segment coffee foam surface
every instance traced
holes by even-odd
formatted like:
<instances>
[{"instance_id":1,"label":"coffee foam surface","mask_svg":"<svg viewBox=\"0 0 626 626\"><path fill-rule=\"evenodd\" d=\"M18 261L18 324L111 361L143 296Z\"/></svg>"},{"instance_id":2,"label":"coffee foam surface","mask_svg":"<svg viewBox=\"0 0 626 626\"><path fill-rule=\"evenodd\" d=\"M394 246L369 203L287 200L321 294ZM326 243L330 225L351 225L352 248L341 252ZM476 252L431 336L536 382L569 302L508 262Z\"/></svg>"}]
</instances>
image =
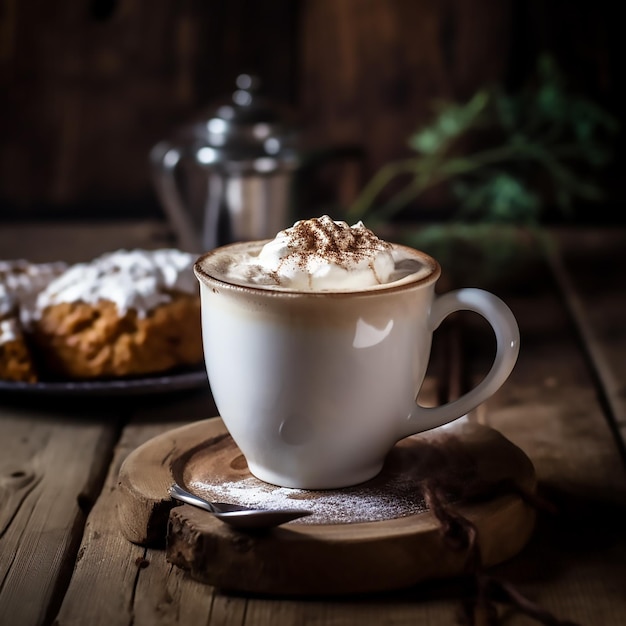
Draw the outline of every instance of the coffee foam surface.
<instances>
[{"instance_id":1,"label":"coffee foam surface","mask_svg":"<svg viewBox=\"0 0 626 626\"><path fill-rule=\"evenodd\" d=\"M244 286L253 286L277 290L321 292L331 291L340 292L360 291L388 285L403 279L418 280L432 274L434 268L417 253L401 246L395 246L379 238L360 222L353 226L324 217L298 221L292 227L279 232L276 238L268 242L253 242L237 244L216 251L204 257L201 263L202 270L221 280Z\"/></svg>"}]
</instances>

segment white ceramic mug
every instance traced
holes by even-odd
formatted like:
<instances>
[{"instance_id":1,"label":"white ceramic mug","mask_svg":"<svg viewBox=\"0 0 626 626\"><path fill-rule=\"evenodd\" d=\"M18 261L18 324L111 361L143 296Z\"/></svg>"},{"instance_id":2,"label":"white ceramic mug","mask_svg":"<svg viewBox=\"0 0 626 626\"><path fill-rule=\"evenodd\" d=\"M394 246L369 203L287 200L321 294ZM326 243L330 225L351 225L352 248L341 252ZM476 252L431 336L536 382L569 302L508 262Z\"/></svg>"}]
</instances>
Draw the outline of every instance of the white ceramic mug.
<instances>
[{"instance_id":1,"label":"white ceramic mug","mask_svg":"<svg viewBox=\"0 0 626 626\"><path fill-rule=\"evenodd\" d=\"M309 489L337 488L362 483L378 474L390 449L402 438L443 425L468 413L496 392L512 372L519 350L519 330L512 312L498 297L482 289L466 288L436 296L434 286L441 272L438 263L425 253L411 250L429 269L426 277L354 292L301 292L232 284L212 274L206 261L227 249L237 251L242 243L213 250L198 259L194 269L201 288L203 343L208 378L220 416L245 457L251 473L263 481L285 487ZM494 363L484 379L473 389L452 402L431 409L418 405L416 399L428 366L433 332L448 315L463 309L481 314L493 327L497 345Z\"/></svg>"}]
</instances>

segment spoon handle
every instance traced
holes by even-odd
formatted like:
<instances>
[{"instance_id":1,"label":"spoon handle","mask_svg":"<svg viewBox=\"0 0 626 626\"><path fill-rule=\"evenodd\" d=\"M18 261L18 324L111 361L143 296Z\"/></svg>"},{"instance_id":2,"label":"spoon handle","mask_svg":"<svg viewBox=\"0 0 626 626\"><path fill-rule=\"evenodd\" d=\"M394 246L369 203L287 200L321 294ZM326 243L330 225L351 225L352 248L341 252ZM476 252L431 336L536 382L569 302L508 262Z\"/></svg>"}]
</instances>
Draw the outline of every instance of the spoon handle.
<instances>
[{"instance_id":1,"label":"spoon handle","mask_svg":"<svg viewBox=\"0 0 626 626\"><path fill-rule=\"evenodd\" d=\"M169 487L169 492L172 497L178 500L204 509L212 513L217 513L219 512L210 502L183 489L176 483L175 483Z\"/></svg>"}]
</instances>

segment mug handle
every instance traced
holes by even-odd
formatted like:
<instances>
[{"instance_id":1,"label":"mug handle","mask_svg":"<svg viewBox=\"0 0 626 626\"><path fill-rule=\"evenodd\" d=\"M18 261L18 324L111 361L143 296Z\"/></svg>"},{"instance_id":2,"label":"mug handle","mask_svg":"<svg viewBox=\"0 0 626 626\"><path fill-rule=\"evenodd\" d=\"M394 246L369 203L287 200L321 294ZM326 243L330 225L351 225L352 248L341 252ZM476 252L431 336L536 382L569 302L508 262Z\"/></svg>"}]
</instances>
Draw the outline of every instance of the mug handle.
<instances>
[{"instance_id":1,"label":"mug handle","mask_svg":"<svg viewBox=\"0 0 626 626\"><path fill-rule=\"evenodd\" d=\"M491 368L482 381L474 388L455 400L437 407L423 407L416 404L409 417L406 432L403 437L441 426L467 414L494 394L502 385L510 375L518 357L520 336L517 322L509 307L498 297L487 291L475 288L464 288L436 297L431 308L430 319L430 330L435 331L446 317L456 311L464 310L476 312L485 318L493 328L496 340L496 354Z\"/></svg>"}]
</instances>

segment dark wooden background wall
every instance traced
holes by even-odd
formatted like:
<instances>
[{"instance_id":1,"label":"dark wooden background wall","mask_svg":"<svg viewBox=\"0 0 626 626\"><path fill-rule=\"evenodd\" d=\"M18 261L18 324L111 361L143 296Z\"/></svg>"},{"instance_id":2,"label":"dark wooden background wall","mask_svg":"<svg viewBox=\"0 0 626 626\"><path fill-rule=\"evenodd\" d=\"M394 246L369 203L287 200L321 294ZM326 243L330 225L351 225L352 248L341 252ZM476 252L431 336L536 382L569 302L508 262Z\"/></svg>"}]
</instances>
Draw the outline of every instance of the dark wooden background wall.
<instances>
[{"instance_id":1,"label":"dark wooden background wall","mask_svg":"<svg viewBox=\"0 0 626 626\"><path fill-rule=\"evenodd\" d=\"M538 52L550 50L577 89L590 95L620 116L626 105L621 54L624 24L617 18L620 3L604 0L67 0L0 0L0 218L130 216L157 214L161 211L152 189L147 160L150 147L182 123L204 111L215 98L231 91L235 75L246 70L261 75L267 93L296 109L313 145L357 143L364 147L366 159L353 188L358 188L381 164L406 152L406 137L429 118L432 100L439 97L466 99L478 87L490 81L521 82L532 69ZM626 161L622 148L604 175L610 202L594 215L609 219L624 207L622 172Z\"/></svg>"}]
</instances>

